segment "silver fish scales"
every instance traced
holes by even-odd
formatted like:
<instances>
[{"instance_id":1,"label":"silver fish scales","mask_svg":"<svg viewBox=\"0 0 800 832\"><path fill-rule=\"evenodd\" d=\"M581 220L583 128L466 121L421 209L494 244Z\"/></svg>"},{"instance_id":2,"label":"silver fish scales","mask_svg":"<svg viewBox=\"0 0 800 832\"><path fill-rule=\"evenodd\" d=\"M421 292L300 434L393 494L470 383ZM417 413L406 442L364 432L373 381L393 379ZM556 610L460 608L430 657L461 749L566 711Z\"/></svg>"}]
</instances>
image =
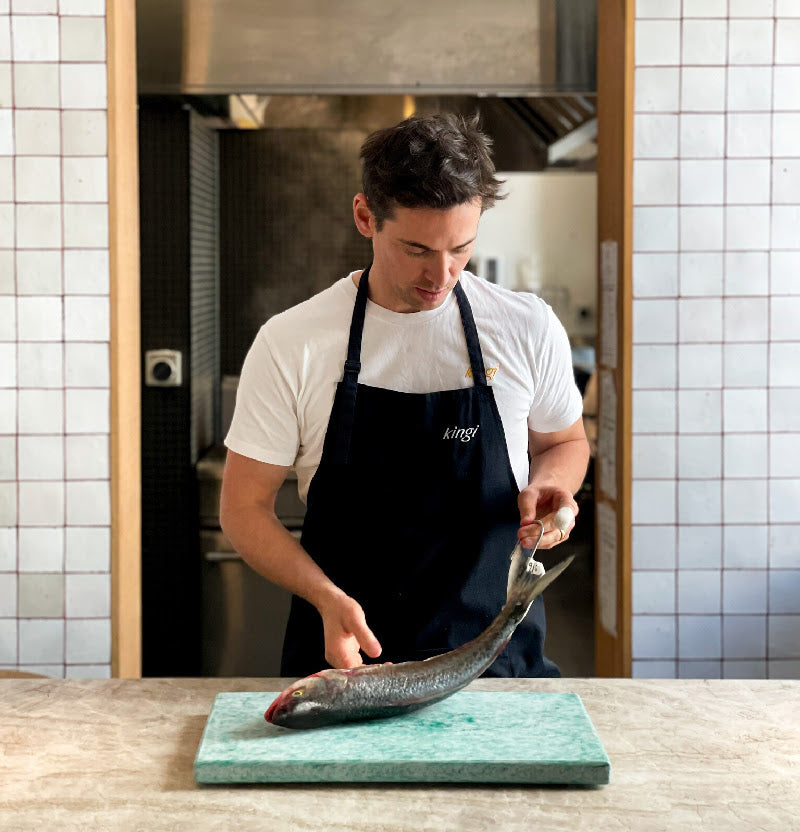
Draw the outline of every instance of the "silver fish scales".
<instances>
[{"instance_id":1,"label":"silver fish scales","mask_svg":"<svg viewBox=\"0 0 800 832\"><path fill-rule=\"evenodd\" d=\"M541 564L533 560L531 554L528 569L519 569L511 582L506 603L494 621L476 638L456 649L424 660L389 664L367 665L349 669L327 669L299 680L282 691L270 706L265 715L266 721L288 728L306 729L350 721L390 717L410 712L442 700L463 688L486 670L503 650L535 599L574 559L569 557L545 573Z\"/></svg>"}]
</instances>

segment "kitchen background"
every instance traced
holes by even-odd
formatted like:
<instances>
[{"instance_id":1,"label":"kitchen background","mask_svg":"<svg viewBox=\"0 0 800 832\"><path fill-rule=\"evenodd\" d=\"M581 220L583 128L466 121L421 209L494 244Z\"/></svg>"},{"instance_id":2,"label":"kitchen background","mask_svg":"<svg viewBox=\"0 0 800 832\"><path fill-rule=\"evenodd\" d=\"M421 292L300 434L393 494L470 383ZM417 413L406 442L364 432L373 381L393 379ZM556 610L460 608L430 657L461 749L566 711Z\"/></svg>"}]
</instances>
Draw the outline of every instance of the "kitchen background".
<instances>
[{"instance_id":1,"label":"kitchen background","mask_svg":"<svg viewBox=\"0 0 800 832\"><path fill-rule=\"evenodd\" d=\"M634 336L633 673L638 676L800 677L800 470L800 347L796 324L800 317L800 5L796 0L640 0L636 3L634 161ZM108 460L108 230L104 2L95 0L0 0L0 666L60 676L109 675L110 619ZM145 438L183 419L189 448L177 454L178 475L160 495L177 499L178 508L161 532L178 535L197 519L197 500L190 488L194 465L213 441L221 417L216 378L229 374L246 329L291 298L262 287L250 318L230 341L222 335L228 301L220 291L220 369L203 349L215 324L206 320L215 298L200 299L208 271L208 202L198 196L226 158L210 154L209 114L178 109L167 115L181 122L183 147L197 147L194 190L163 194L172 227L183 223L183 259L174 271L166 266L179 255L164 248L148 262L160 264L152 304L165 306L178 293L184 298L184 321L163 320L162 339L148 348L178 348L195 357L182 390L196 401L148 421L147 390L142 388ZM196 640L203 577L196 547L172 548L166 563L144 557L145 605L163 612L145 620L145 641L170 643L174 627L188 615L185 634ZM484 255L502 280L536 280L538 248L523 270L486 234ZM198 646L162 665L154 658L150 673L189 673L203 660ZM575 302L576 325L589 327L591 303ZM188 328L191 259L198 304ZM347 263L332 269L331 281L354 265L348 250ZM261 275L272 272L272 259L261 258ZM188 217L198 219L191 248ZM175 393L167 388L149 388L153 395ZM236 134L255 143L258 132ZM148 213L142 204L143 237Z\"/></svg>"},{"instance_id":2,"label":"kitchen background","mask_svg":"<svg viewBox=\"0 0 800 832\"><path fill-rule=\"evenodd\" d=\"M143 387L143 573L145 674L210 673L275 676L289 598L268 585L239 560L219 529L218 504L225 436L241 362L264 320L307 298L371 259L371 247L352 224L352 196L360 190L359 147L370 131L402 119L404 109L480 111L495 136L495 152L503 168L521 168L503 174L509 196L483 217L474 266L513 289L547 292L560 304L574 341L591 361L594 336L596 189L593 141L583 142L549 169L543 153L515 151L516 142L543 142L501 99L334 95L328 96L274 96L264 101L259 129L237 129L232 113L238 101L143 96L139 104L142 226L142 347L144 354L169 348L181 351L189 382L177 387L157 380ZM563 597L565 625L550 628L558 634L579 632L580 649L563 644L564 661L584 676L592 673L592 512L585 511L585 539L573 536L573 547L582 546L581 573L574 567L571 598ZM279 514L286 525L300 533L303 512L293 481L285 487ZM514 101L532 114L544 112L545 100ZM588 121L594 116L592 96L581 100ZM197 550L198 516L201 527L200 561Z\"/></svg>"}]
</instances>

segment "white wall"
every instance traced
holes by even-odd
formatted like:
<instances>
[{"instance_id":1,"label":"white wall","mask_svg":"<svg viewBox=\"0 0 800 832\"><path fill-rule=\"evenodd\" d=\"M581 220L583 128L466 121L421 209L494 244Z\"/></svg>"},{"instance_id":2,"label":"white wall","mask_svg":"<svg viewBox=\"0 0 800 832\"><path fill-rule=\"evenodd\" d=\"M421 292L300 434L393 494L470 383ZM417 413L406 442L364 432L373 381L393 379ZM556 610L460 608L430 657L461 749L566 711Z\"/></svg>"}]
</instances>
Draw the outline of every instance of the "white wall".
<instances>
[{"instance_id":1,"label":"white wall","mask_svg":"<svg viewBox=\"0 0 800 832\"><path fill-rule=\"evenodd\" d=\"M633 670L635 676L800 678L800 0L638 0L635 38L633 476Z\"/></svg>"},{"instance_id":2,"label":"white wall","mask_svg":"<svg viewBox=\"0 0 800 832\"><path fill-rule=\"evenodd\" d=\"M542 289L532 288L551 303L571 335L594 335L596 328L597 191L597 176L594 172L549 171L540 173L501 173L497 175L507 183L502 190L509 195L482 216L475 251L476 258L497 257L500 267L500 284L513 289L527 289L532 278ZM559 301L558 289L568 290L568 303ZM592 311L588 319L579 318L578 311L582 307Z\"/></svg>"},{"instance_id":3,"label":"white wall","mask_svg":"<svg viewBox=\"0 0 800 832\"><path fill-rule=\"evenodd\" d=\"M105 1L97 0L0 0L0 666L56 676L108 676L110 671L109 314Z\"/></svg>"}]
</instances>

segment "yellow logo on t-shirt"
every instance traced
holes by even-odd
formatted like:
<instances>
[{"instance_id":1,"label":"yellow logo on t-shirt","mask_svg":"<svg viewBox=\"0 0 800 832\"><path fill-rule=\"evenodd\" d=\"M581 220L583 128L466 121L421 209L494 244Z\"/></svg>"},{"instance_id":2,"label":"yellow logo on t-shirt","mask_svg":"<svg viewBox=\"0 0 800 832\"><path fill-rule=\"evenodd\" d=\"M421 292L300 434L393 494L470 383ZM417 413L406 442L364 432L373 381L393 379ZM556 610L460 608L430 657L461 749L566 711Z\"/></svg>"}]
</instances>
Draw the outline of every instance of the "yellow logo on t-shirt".
<instances>
[{"instance_id":1,"label":"yellow logo on t-shirt","mask_svg":"<svg viewBox=\"0 0 800 832\"><path fill-rule=\"evenodd\" d=\"M485 369L485 373L488 380L492 380L499 369L499 365L494 367L489 367ZM465 377L472 378L472 367L468 367L466 372Z\"/></svg>"}]
</instances>

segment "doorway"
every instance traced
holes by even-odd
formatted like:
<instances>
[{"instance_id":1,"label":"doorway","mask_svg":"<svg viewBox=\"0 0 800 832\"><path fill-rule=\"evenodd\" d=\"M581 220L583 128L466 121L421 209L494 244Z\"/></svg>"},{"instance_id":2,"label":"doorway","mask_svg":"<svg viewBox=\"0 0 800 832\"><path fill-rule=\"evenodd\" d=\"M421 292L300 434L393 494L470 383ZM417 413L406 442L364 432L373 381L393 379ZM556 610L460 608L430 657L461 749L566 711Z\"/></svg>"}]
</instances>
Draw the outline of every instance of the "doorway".
<instances>
[{"instance_id":1,"label":"doorway","mask_svg":"<svg viewBox=\"0 0 800 832\"><path fill-rule=\"evenodd\" d=\"M624 605L625 593L624 586L619 585L617 595L617 601L621 606L619 620L621 625L616 640L612 643L609 642L608 653L624 653L624 644L626 637L629 642L629 634L627 637L624 630L625 614ZM625 28L632 18L632 11L627 7L631 4L614 4L615 8L609 10L609 19L613 17L616 28L616 36L622 32L624 39L626 30ZM606 174L607 187L620 192L625 182L617 178L612 182L608 174ZM604 84L609 87L611 80L618 78L620 65L618 60L617 64L611 68L613 71L613 79L608 75L605 81L599 85L601 88L601 95ZM624 171L624 161L626 149L624 140L619 142L620 146L618 150L617 156L623 160L620 164L620 169ZM621 509L620 514L620 524L624 519L622 516L624 512L625 498L624 490L619 489L619 496ZM612 113L607 112L606 117L607 122L622 120L618 112ZM625 274L629 274L629 270L623 257L621 264L622 285L625 279ZM629 237L626 238L621 231L618 237L621 245L621 249L624 253L626 246L626 240L629 242ZM622 581L624 578L624 555L620 561L620 568L618 571L618 576ZM624 309L621 309L620 319L621 331L625 321ZM622 207L622 212L624 217L624 210L625 200L623 195L619 200ZM605 58L601 58L601 62L614 63L607 54ZM623 82L614 81L624 90L626 89L624 80ZM602 101L602 97L599 117L602 123L603 118ZM605 135L611 137L613 130L606 129ZM599 664L597 668L597 673L603 673L603 669ZM602 179L605 174L601 170L601 182L600 189L602 193ZM621 477L623 475L624 465L619 467ZM622 138L618 130L615 138ZM603 155L602 145L601 148L600 158L602 161ZM624 400L621 396L621 407L624 407ZM621 65L624 70L625 65L625 58ZM602 11L604 4L601 0L600 7ZM620 297L624 299L624 292L621 292ZM602 229L602 215L599 221ZM623 669L625 664L623 655L622 663ZM608 25L606 25L606 34L608 34ZM624 540L621 543L624 550ZM622 671L619 675L626 675ZM604 16L601 10L601 18ZM624 366L620 369L624 372ZM619 649L622 644L623 650ZM619 423L624 427L622 421ZM600 168L600 161L598 165Z\"/></svg>"}]
</instances>

